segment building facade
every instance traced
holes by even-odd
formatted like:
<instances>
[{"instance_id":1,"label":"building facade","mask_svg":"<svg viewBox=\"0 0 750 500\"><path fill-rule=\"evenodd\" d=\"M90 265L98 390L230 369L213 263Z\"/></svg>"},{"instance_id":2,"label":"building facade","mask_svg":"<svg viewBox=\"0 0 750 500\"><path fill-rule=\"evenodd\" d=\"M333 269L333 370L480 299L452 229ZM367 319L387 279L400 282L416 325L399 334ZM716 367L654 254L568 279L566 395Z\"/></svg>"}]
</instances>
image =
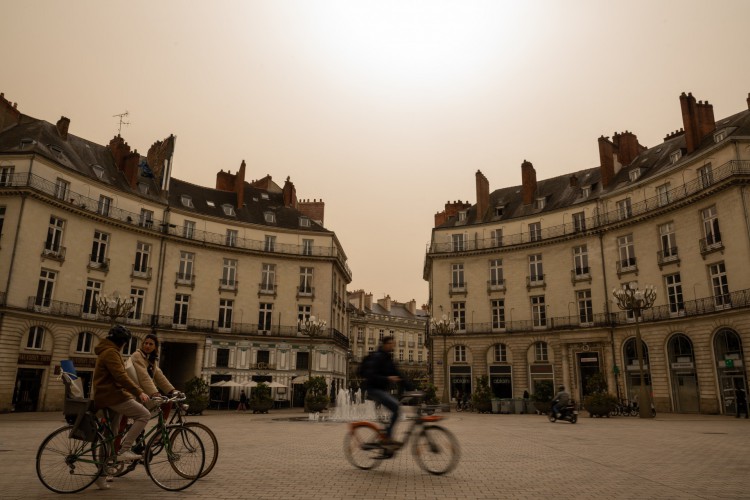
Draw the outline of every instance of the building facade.
<instances>
[{"instance_id":1,"label":"building facade","mask_svg":"<svg viewBox=\"0 0 750 500\"><path fill-rule=\"evenodd\" d=\"M335 234L323 226L323 201L300 201L289 178L281 187L268 176L247 183L244 161L236 173L219 171L215 188L198 186L172 177L175 136L153 143L145 157L137 153L118 134L105 146L69 134L70 121L64 117L55 124L26 116L0 94L0 411L49 410L62 407L63 386L57 379L61 359L72 359L88 385L95 361L94 347L108 332L110 321L97 310L97 298L117 293L135 305L121 322L129 324L138 339L153 331L162 339L161 367L178 388L195 375L211 383L221 380L279 382L278 396L288 399L301 398L304 374L323 375L333 388L345 386L348 342L346 287L352 281L346 255ZM310 340L298 326L298 321L314 315L327 321L325 335ZM129 355L139 343L137 339L123 351Z\"/></svg>"},{"instance_id":2,"label":"building facade","mask_svg":"<svg viewBox=\"0 0 750 500\"><path fill-rule=\"evenodd\" d=\"M656 304L638 318L644 347L645 381L651 390L657 411L716 413L734 412L734 387L747 387L747 348L750 338L750 199L746 183L750 180L750 112L747 108L716 122L711 105L684 94L679 97L684 126L653 147L644 147L630 131L598 139L600 166L537 182L534 166L525 160L521 167L521 185L490 191L488 178L476 172L476 203L452 202L436 215L423 276L429 282L431 315L446 315L456 321L455 333L434 338L435 381L441 391L447 382L451 394L472 389L477 376L487 375L496 397L518 397L544 379L567 387L579 402L587 393L586 382L593 373L605 373L611 394L633 400L641 382L635 340L636 319L632 312L620 310L611 291L628 283L633 287L656 286Z\"/></svg>"}]
</instances>

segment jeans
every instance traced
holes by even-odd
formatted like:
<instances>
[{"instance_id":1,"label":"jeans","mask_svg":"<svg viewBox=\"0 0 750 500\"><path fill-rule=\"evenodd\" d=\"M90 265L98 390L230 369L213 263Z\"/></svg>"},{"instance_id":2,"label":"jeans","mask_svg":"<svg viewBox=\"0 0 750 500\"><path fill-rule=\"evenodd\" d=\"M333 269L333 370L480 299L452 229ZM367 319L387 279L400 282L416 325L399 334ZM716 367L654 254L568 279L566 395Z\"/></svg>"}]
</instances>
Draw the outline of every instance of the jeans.
<instances>
[{"instance_id":1,"label":"jeans","mask_svg":"<svg viewBox=\"0 0 750 500\"><path fill-rule=\"evenodd\" d=\"M567 406L567 403L562 404L558 402L559 403L554 404L552 408L552 411L556 414L561 414L563 409Z\"/></svg>"},{"instance_id":2,"label":"jeans","mask_svg":"<svg viewBox=\"0 0 750 500\"><path fill-rule=\"evenodd\" d=\"M110 408L115 414L113 418L112 427L115 432L120 428L120 422L123 416L133 418L134 422L130 429L123 438L121 444L120 451L129 451L133 443L136 438L146 426L150 417L150 412L140 403L133 399L129 399L125 402L110 406Z\"/></svg>"},{"instance_id":3,"label":"jeans","mask_svg":"<svg viewBox=\"0 0 750 500\"><path fill-rule=\"evenodd\" d=\"M368 398L382 404L392 412L391 419L385 429L386 435L388 438L392 438L392 433L399 416L399 401L388 392L381 389L368 389Z\"/></svg>"}]
</instances>

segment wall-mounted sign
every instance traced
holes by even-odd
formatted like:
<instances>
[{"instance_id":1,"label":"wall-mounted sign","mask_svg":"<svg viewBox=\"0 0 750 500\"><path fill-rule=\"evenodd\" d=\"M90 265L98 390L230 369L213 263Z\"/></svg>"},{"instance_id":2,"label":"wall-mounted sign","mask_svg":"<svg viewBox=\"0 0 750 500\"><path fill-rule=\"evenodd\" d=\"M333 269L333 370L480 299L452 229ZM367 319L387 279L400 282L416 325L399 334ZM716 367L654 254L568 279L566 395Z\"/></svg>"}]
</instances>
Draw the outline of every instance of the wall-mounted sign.
<instances>
[{"instance_id":1,"label":"wall-mounted sign","mask_svg":"<svg viewBox=\"0 0 750 500\"><path fill-rule=\"evenodd\" d=\"M25 353L20 353L18 359L18 364L39 365L49 365L51 361L51 355L47 354Z\"/></svg>"}]
</instances>

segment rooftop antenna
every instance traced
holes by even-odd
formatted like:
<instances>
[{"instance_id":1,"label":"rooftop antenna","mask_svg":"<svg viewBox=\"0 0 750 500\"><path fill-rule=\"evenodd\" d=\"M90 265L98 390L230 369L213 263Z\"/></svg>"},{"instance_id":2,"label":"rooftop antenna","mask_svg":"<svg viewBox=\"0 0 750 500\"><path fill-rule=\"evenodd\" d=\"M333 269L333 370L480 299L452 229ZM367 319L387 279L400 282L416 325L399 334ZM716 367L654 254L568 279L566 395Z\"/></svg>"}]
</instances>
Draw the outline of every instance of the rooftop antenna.
<instances>
[{"instance_id":1,"label":"rooftop antenna","mask_svg":"<svg viewBox=\"0 0 750 500\"><path fill-rule=\"evenodd\" d=\"M129 112L126 110L124 113L113 115L113 117L118 117L119 119L118 135L122 134L121 133L121 130L123 125L128 125L131 123L127 122L123 122L123 118L128 116Z\"/></svg>"}]
</instances>

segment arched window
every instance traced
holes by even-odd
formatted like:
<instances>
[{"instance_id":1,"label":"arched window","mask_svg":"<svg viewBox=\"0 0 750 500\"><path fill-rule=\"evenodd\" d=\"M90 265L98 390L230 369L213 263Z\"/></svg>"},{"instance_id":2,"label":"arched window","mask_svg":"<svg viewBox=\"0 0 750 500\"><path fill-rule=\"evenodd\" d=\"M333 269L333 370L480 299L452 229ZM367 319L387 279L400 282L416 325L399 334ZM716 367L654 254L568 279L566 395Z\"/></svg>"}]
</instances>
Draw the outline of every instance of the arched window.
<instances>
[{"instance_id":1,"label":"arched window","mask_svg":"<svg viewBox=\"0 0 750 500\"><path fill-rule=\"evenodd\" d=\"M494 356L493 358L495 363L502 363L507 362L507 350L505 344L494 344Z\"/></svg>"},{"instance_id":2,"label":"arched window","mask_svg":"<svg viewBox=\"0 0 750 500\"><path fill-rule=\"evenodd\" d=\"M39 326L35 326L30 328L26 347L29 349L37 349L41 350L44 345L44 328Z\"/></svg>"},{"instance_id":3,"label":"arched window","mask_svg":"<svg viewBox=\"0 0 750 500\"><path fill-rule=\"evenodd\" d=\"M466 362L466 346L462 345L456 345L454 351L454 361L457 362Z\"/></svg>"},{"instance_id":4,"label":"arched window","mask_svg":"<svg viewBox=\"0 0 750 500\"><path fill-rule=\"evenodd\" d=\"M77 353L90 353L92 348L93 333L89 332L80 332L78 335L76 350Z\"/></svg>"},{"instance_id":5,"label":"arched window","mask_svg":"<svg viewBox=\"0 0 750 500\"><path fill-rule=\"evenodd\" d=\"M630 364L638 365L638 359L637 355L635 338L630 338L625 344L625 359L626 365L632 365ZM648 365L648 348L646 343L642 341L643 357L644 361L644 365Z\"/></svg>"},{"instance_id":6,"label":"arched window","mask_svg":"<svg viewBox=\"0 0 750 500\"><path fill-rule=\"evenodd\" d=\"M741 347L741 341L737 333L729 329L722 329L717 334L715 338L715 346L717 354L718 355L724 354L724 359L741 359L742 350Z\"/></svg>"},{"instance_id":7,"label":"arched window","mask_svg":"<svg viewBox=\"0 0 750 500\"><path fill-rule=\"evenodd\" d=\"M690 358L683 360L692 362L693 358L693 348L691 340L685 334L676 334L669 340L669 348L670 358L672 362L682 361L678 358Z\"/></svg>"},{"instance_id":8,"label":"arched window","mask_svg":"<svg viewBox=\"0 0 750 500\"><path fill-rule=\"evenodd\" d=\"M548 353L548 347L546 342L539 341L535 343L535 361L540 362L545 362L549 360Z\"/></svg>"},{"instance_id":9,"label":"arched window","mask_svg":"<svg viewBox=\"0 0 750 500\"><path fill-rule=\"evenodd\" d=\"M122 351L123 355L128 356L133 354L137 349L137 344L138 340L135 336L131 337L131 338L129 342L125 343L122 349Z\"/></svg>"}]
</instances>

